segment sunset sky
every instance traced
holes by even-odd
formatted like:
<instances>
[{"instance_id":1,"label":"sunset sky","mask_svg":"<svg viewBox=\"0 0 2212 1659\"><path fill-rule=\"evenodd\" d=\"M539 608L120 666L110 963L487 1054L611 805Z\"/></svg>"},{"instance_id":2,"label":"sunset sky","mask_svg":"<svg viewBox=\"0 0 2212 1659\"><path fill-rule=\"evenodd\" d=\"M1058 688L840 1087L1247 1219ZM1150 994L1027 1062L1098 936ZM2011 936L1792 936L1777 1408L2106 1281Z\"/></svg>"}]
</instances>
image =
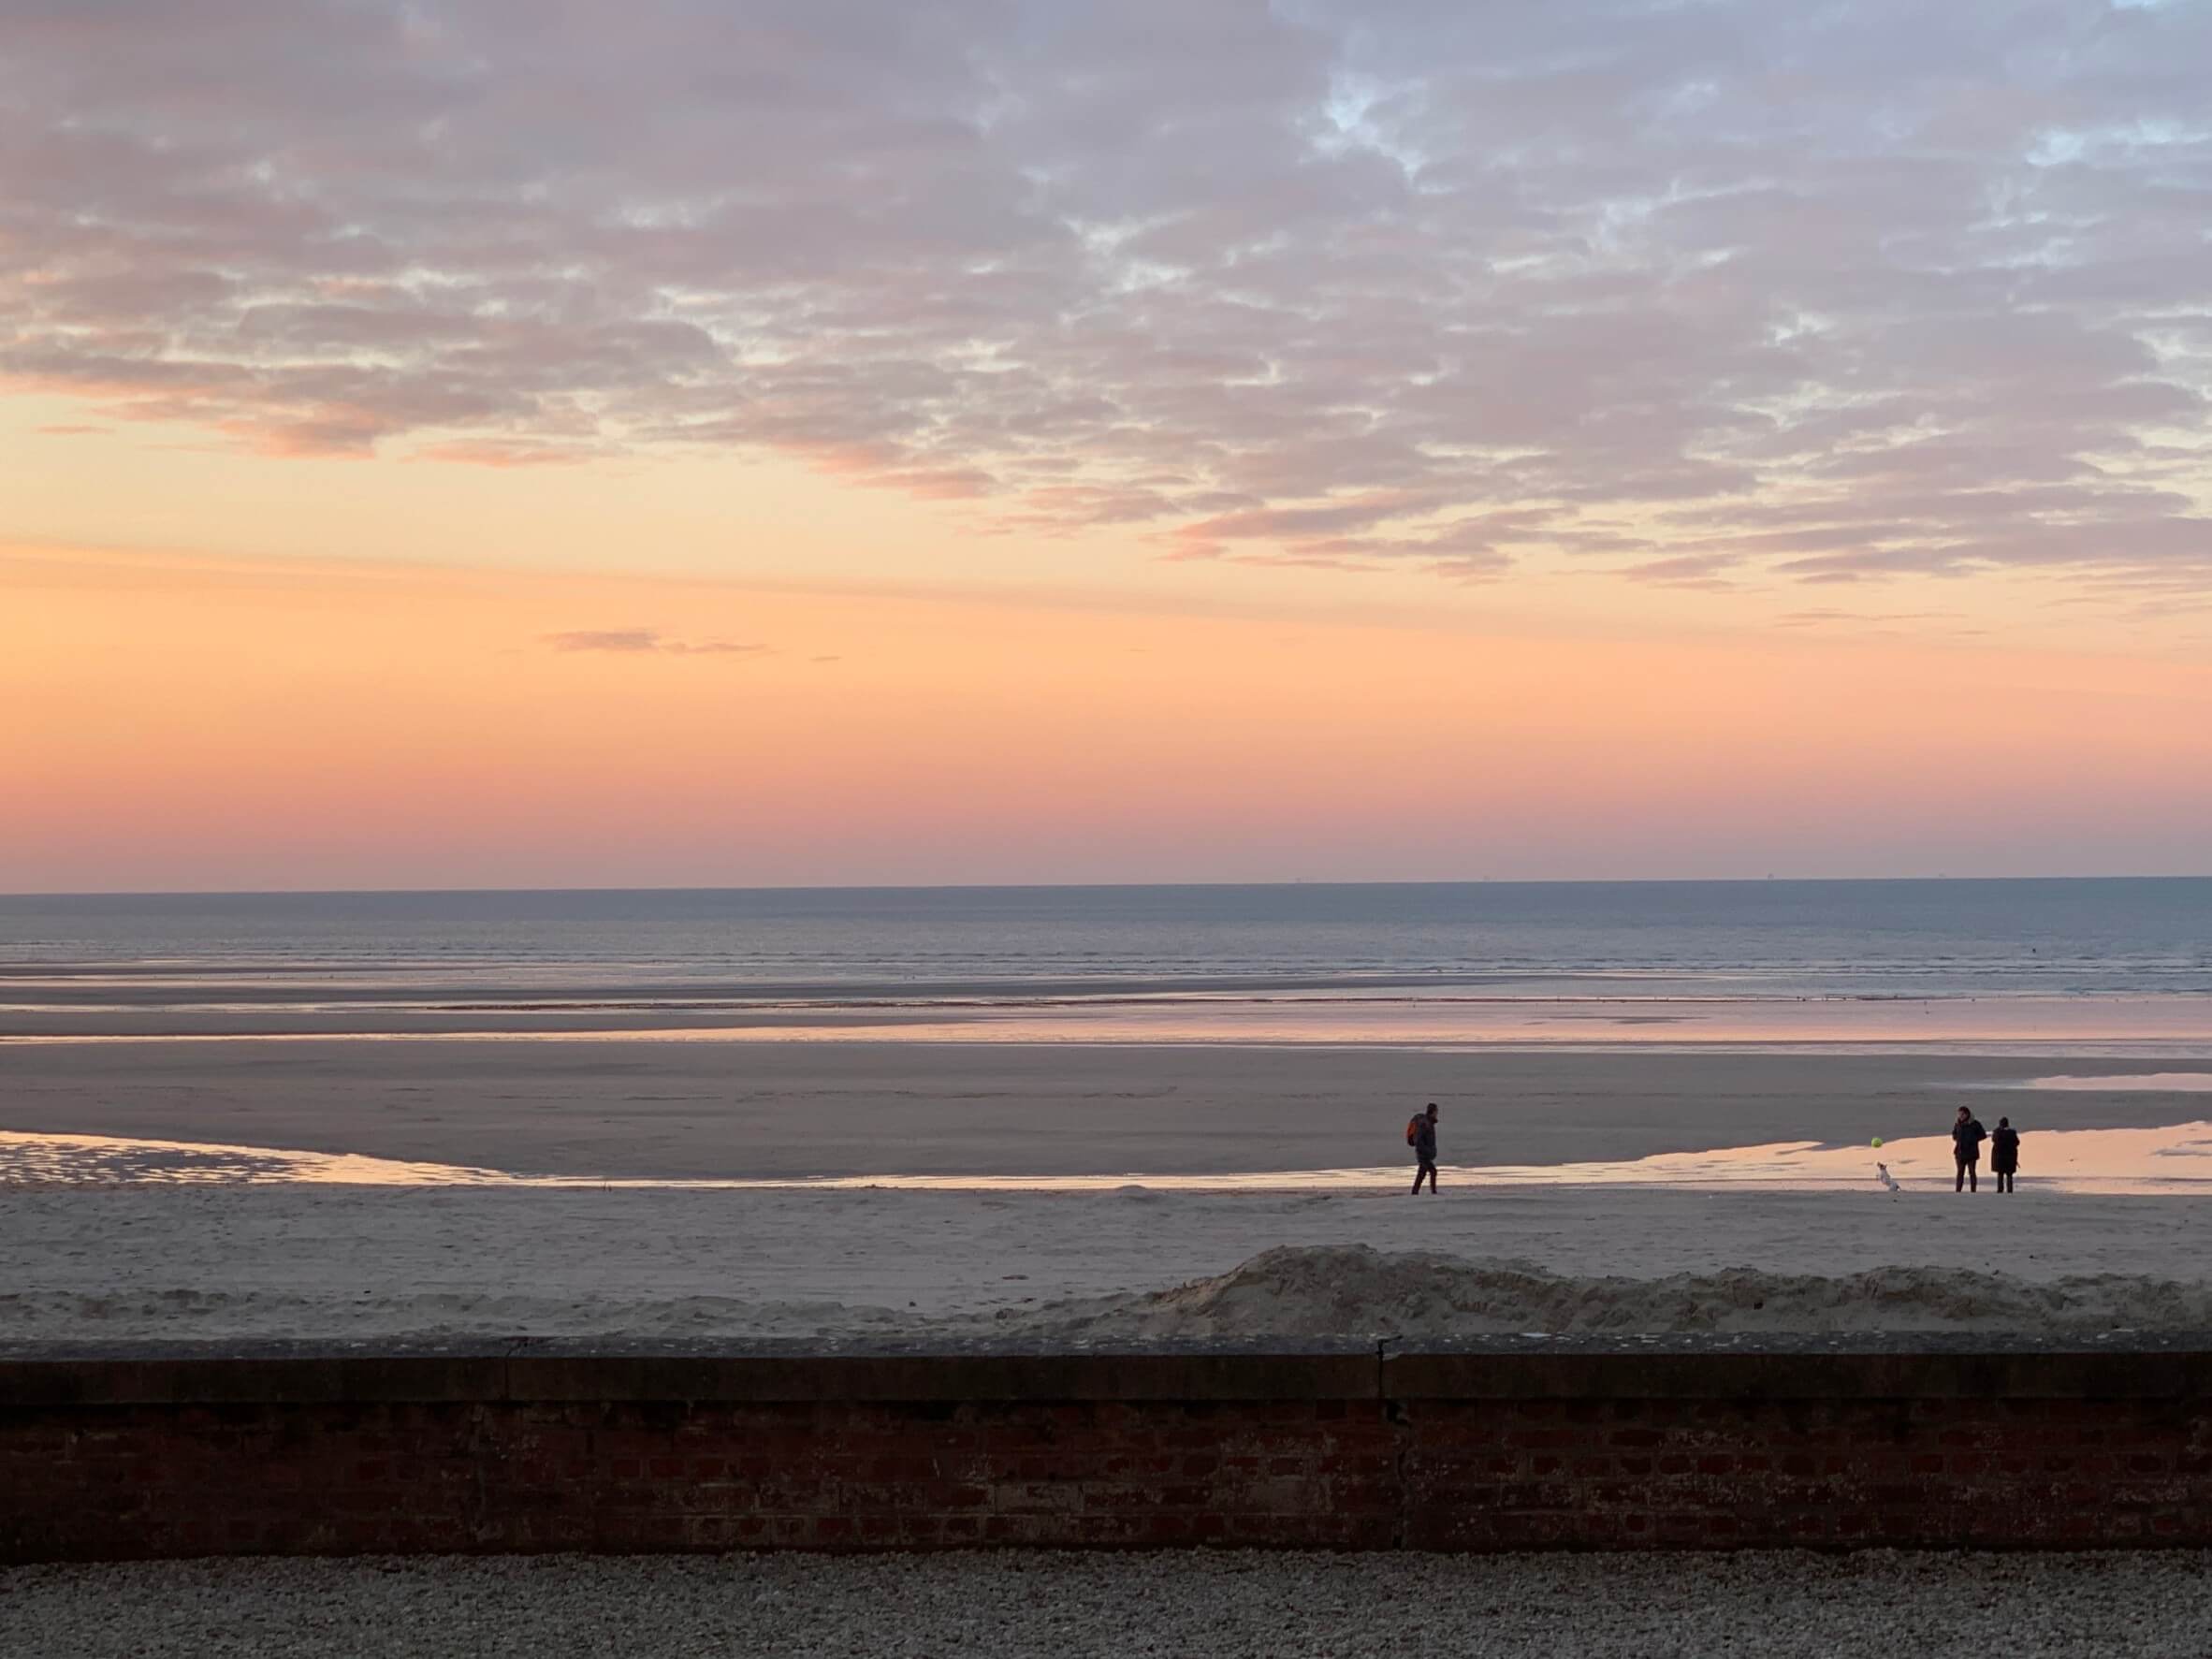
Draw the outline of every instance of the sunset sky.
<instances>
[{"instance_id":1,"label":"sunset sky","mask_svg":"<svg viewBox=\"0 0 2212 1659\"><path fill-rule=\"evenodd\" d=\"M1488 5L685 0L0 0L0 890L2212 871L2212 0Z\"/></svg>"}]
</instances>

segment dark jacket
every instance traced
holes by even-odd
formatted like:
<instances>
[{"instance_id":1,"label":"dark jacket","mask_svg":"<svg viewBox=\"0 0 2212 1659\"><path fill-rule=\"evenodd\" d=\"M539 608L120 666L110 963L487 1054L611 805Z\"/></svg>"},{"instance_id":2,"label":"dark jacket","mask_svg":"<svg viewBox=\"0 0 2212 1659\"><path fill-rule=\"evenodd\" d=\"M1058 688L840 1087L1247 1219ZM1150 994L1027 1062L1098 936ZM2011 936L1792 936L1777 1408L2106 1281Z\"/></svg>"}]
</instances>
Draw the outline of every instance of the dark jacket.
<instances>
[{"instance_id":1,"label":"dark jacket","mask_svg":"<svg viewBox=\"0 0 2212 1659\"><path fill-rule=\"evenodd\" d=\"M1437 1153L1436 1125L1423 1115L1419 1121L1415 1143L1418 1161L1424 1163L1433 1163Z\"/></svg>"},{"instance_id":2,"label":"dark jacket","mask_svg":"<svg viewBox=\"0 0 2212 1659\"><path fill-rule=\"evenodd\" d=\"M2001 1127L1990 1134L1991 1159L1993 1171L2001 1173L2011 1173L2016 1171L2019 1137L2017 1132L2008 1127Z\"/></svg>"},{"instance_id":3,"label":"dark jacket","mask_svg":"<svg viewBox=\"0 0 2212 1659\"><path fill-rule=\"evenodd\" d=\"M1957 1159L1961 1162L1977 1162L1981 1143L1987 1133L1978 1120L1970 1117L1966 1123L1955 1125L1952 1131Z\"/></svg>"}]
</instances>

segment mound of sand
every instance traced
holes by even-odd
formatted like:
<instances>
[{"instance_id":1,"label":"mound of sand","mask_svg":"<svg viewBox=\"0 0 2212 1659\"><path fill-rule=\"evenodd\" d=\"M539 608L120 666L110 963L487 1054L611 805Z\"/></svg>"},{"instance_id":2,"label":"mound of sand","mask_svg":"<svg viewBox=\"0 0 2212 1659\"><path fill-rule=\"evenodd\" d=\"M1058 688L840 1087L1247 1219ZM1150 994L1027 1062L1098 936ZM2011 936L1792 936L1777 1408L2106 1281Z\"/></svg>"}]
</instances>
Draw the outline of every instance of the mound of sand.
<instances>
[{"instance_id":1,"label":"mound of sand","mask_svg":"<svg viewBox=\"0 0 2212 1659\"><path fill-rule=\"evenodd\" d=\"M1962 1269L1899 1265L1832 1276L1734 1269L1649 1277L1559 1275L1522 1260L1477 1259L1430 1251L1388 1252L1359 1244L1270 1248L1227 1273L1161 1290L1052 1301L984 1313L929 1314L879 1304L709 1295L547 1296L463 1289L339 1298L269 1289L253 1293L145 1287L96 1294L0 1290L0 1340L63 1336L453 1337L521 1334L601 1338L991 1338L1077 1344L1297 1338L1421 1338L1492 1334L1816 1333L1984 1331L2032 1334L2212 1329L2212 1284L2123 1274L2079 1275L2041 1281Z\"/></svg>"},{"instance_id":2,"label":"mound of sand","mask_svg":"<svg viewBox=\"0 0 2212 1659\"><path fill-rule=\"evenodd\" d=\"M2074 1276L2041 1282L1963 1269L1888 1267L1841 1276L1769 1273L1744 1268L1650 1278L1562 1276L1522 1261L1487 1261L1426 1251L1392 1252L1352 1246L1271 1248L1224 1274L1154 1292L1063 1302L998 1319L1026 1335L1091 1341L1289 1337L1433 1337L1522 1332L1616 1334L1652 1332L1848 1332L1982 1330L2030 1333L2149 1329L2212 1330L2212 1285L2114 1274Z\"/></svg>"},{"instance_id":3,"label":"mound of sand","mask_svg":"<svg viewBox=\"0 0 2212 1659\"><path fill-rule=\"evenodd\" d=\"M213 1185L0 1193L0 1342L450 1339L1020 1341L1027 1344L1555 1334L2212 1332L2212 1210L2192 1201L2091 1197L1899 1202L1882 1196L1503 1188L1416 1205L1389 1195L628 1191Z\"/></svg>"}]
</instances>

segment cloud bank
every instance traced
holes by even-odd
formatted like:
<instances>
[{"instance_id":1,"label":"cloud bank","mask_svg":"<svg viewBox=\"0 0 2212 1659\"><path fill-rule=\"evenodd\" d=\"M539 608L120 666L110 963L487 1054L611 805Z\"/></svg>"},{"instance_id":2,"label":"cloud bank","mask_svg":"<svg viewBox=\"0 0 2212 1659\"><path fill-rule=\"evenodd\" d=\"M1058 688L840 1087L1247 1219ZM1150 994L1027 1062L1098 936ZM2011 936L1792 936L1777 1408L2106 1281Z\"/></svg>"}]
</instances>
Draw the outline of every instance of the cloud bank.
<instances>
[{"instance_id":1,"label":"cloud bank","mask_svg":"<svg viewBox=\"0 0 2212 1659\"><path fill-rule=\"evenodd\" d=\"M206 0L184 24L153 0L0 0L0 376L126 417L197 423L274 454L400 453L449 463L555 464L616 452L776 449L868 485L968 503L984 525L1036 536L1133 526L1176 556L1494 575L1536 550L1690 585L2045 566L2140 589L2200 587L2212 573L2206 473L2212 352L2212 7L2198 0L1855 0L1819 8L1747 0L1571 0L1514 7L1404 0L840 3L837 0Z\"/></svg>"},{"instance_id":2,"label":"cloud bank","mask_svg":"<svg viewBox=\"0 0 2212 1659\"><path fill-rule=\"evenodd\" d=\"M557 651L624 654L699 655L758 655L769 651L765 645L718 640L688 641L667 637L653 628L628 628L624 629L567 631L546 635L544 642Z\"/></svg>"}]
</instances>

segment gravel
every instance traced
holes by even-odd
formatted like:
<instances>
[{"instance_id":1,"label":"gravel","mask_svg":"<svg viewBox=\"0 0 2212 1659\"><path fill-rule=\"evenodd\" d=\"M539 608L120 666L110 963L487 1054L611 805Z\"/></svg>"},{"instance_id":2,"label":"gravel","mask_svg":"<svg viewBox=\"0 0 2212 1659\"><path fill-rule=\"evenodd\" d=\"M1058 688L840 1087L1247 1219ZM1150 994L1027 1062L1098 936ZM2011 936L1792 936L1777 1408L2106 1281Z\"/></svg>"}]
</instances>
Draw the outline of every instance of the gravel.
<instances>
[{"instance_id":1,"label":"gravel","mask_svg":"<svg viewBox=\"0 0 2212 1659\"><path fill-rule=\"evenodd\" d=\"M2212 1652L2212 1555L2198 1552L1986 1555L1869 1551L1841 1557L1787 1553L1457 1557L1203 1553L822 1557L249 1560L0 1570L0 1651L27 1659L175 1655L518 1656L609 1655L1087 1656L1521 1655L1906 1655L1986 1649L2018 1659L2047 1655L2190 1655Z\"/></svg>"}]
</instances>

